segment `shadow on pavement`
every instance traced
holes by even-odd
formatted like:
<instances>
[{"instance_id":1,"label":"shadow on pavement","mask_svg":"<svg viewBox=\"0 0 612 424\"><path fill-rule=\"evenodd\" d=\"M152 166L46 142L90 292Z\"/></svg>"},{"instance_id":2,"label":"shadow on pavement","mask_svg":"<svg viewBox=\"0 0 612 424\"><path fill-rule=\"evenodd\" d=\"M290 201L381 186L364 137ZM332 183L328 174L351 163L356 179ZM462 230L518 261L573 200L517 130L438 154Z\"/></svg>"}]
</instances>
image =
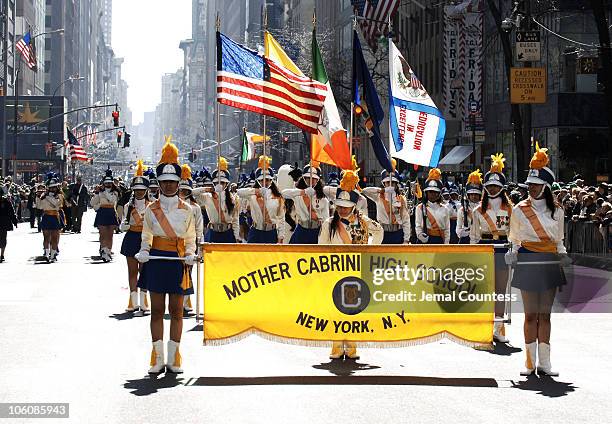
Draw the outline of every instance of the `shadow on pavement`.
<instances>
[{"instance_id":1,"label":"shadow on pavement","mask_svg":"<svg viewBox=\"0 0 612 424\"><path fill-rule=\"evenodd\" d=\"M492 350L480 349L475 349L478 351L486 352L486 353L503 356L509 356L515 353L522 352L522 349L511 345L507 343L494 343L494 347Z\"/></svg>"},{"instance_id":2,"label":"shadow on pavement","mask_svg":"<svg viewBox=\"0 0 612 424\"><path fill-rule=\"evenodd\" d=\"M119 321L131 319L136 318L148 317L150 314L148 313L144 314L141 312L129 312L125 311L127 312L118 313L108 316L109 318L113 318Z\"/></svg>"},{"instance_id":3,"label":"shadow on pavement","mask_svg":"<svg viewBox=\"0 0 612 424\"><path fill-rule=\"evenodd\" d=\"M349 376L353 375L355 371L365 371L375 369L379 369L379 366L371 365L357 362L357 360L346 360L334 359L329 362L316 365L313 365L313 368L318 369L325 370L337 376Z\"/></svg>"},{"instance_id":4,"label":"shadow on pavement","mask_svg":"<svg viewBox=\"0 0 612 424\"><path fill-rule=\"evenodd\" d=\"M548 397L558 397L565 396L569 393L574 391L577 387L570 383L556 381L548 376L543 376L531 375L533 376L528 376L526 380L517 382L512 381L512 387L518 389L537 392L539 394Z\"/></svg>"},{"instance_id":5,"label":"shadow on pavement","mask_svg":"<svg viewBox=\"0 0 612 424\"><path fill-rule=\"evenodd\" d=\"M124 388L131 390L131 394L138 396L147 396L156 393L161 389L172 388L183 384L183 378L181 377L177 378L177 374L167 373L160 376L148 376L135 380L129 380L124 384Z\"/></svg>"},{"instance_id":6,"label":"shadow on pavement","mask_svg":"<svg viewBox=\"0 0 612 424\"><path fill-rule=\"evenodd\" d=\"M265 377L200 377L185 384L191 386L237 386L260 385L385 385L446 386L469 387L486 387L495 388L499 387L497 381L492 378L445 378L414 376L363 376L337 375L335 376L287 376Z\"/></svg>"},{"instance_id":7,"label":"shadow on pavement","mask_svg":"<svg viewBox=\"0 0 612 424\"><path fill-rule=\"evenodd\" d=\"M203 325L201 324L197 324L192 328L187 331L190 332L202 332L203 330Z\"/></svg>"}]
</instances>

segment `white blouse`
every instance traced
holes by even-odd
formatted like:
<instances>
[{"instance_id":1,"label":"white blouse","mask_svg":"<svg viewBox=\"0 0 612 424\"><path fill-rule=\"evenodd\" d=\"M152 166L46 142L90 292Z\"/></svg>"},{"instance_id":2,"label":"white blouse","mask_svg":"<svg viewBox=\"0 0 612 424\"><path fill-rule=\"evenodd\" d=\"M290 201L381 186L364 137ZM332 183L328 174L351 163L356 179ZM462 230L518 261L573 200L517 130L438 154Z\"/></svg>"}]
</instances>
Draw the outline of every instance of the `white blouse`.
<instances>
[{"instance_id":1,"label":"white blouse","mask_svg":"<svg viewBox=\"0 0 612 424\"><path fill-rule=\"evenodd\" d=\"M101 191L93 196L90 202L92 207L97 211L100 207L107 206L105 207L112 206L114 209L116 206L118 201L119 195L116 191L107 190Z\"/></svg>"},{"instance_id":2,"label":"white blouse","mask_svg":"<svg viewBox=\"0 0 612 424\"><path fill-rule=\"evenodd\" d=\"M303 190L295 188L296 189L286 189L282 191L282 196L286 199L293 199L296 212L298 218L298 222L307 222L311 220L310 215L310 208L306 203L305 199L307 198ZM322 222L329 218L329 202L326 196L320 199L316 195L309 199L313 212L316 213L318 222Z\"/></svg>"},{"instance_id":3,"label":"white blouse","mask_svg":"<svg viewBox=\"0 0 612 424\"><path fill-rule=\"evenodd\" d=\"M564 211L560 208L555 208L554 217L551 217L551 212L546 205L546 199L529 199L532 208L535 212L543 228L552 241L557 247L557 253L566 254L566 249L563 243L564 237ZM509 239L512 243L514 252L518 250L522 242L537 242L541 241L527 218L519 206L524 205L528 201L524 200L514 207L510 226Z\"/></svg>"},{"instance_id":4,"label":"white blouse","mask_svg":"<svg viewBox=\"0 0 612 424\"><path fill-rule=\"evenodd\" d=\"M442 231L443 235L444 244L449 244L450 240L450 214L448 208L444 205L440 203L434 203L427 201L427 209L433 216L440 230ZM423 233L423 203L420 203L415 210L415 231L418 233ZM427 215L427 231L433 228L428 215Z\"/></svg>"},{"instance_id":5,"label":"white blouse","mask_svg":"<svg viewBox=\"0 0 612 424\"><path fill-rule=\"evenodd\" d=\"M195 224L192 209L193 208L183 201L184 208L178 208L179 200L178 196L168 197L160 195L159 203L164 214L170 225L178 237L184 239L185 243L185 256L194 255L196 251L196 237ZM142 234L141 250L150 251L154 237L168 237L157 220L152 210L149 206L145 211Z\"/></svg>"},{"instance_id":6,"label":"white blouse","mask_svg":"<svg viewBox=\"0 0 612 424\"><path fill-rule=\"evenodd\" d=\"M498 232L507 235L510 229L511 217L508 211L502 208L502 201L501 196L494 198L489 198L488 208L486 213L495 225ZM470 229L470 244L478 244L482 238L482 234L492 234L492 230L483 215L475 208L473 211L473 224ZM482 202L478 205L481 206Z\"/></svg>"},{"instance_id":7,"label":"white blouse","mask_svg":"<svg viewBox=\"0 0 612 424\"><path fill-rule=\"evenodd\" d=\"M226 199L226 191L220 192L222 193L211 192L211 188L206 187L194 188L192 193L197 202L200 206L205 208L210 223L215 224L227 223L232 225L232 230L237 241L240 240L239 216L240 212L240 201L237 195L230 194L234 207L231 214L228 211L225 199ZM219 207L217 208L216 203L217 199Z\"/></svg>"},{"instance_id":8,"label":"white blouse","mask_svg":"<svg viewBox=\"0 0 612 424\"><path fill-rule=\"evenodd\" d=\"M409 241L411 233L411 228L410 215L405 197L402 195L394 196L393 203L390 207L392 216L390 217L385 207L385 203L381 197L381 188L373 187L367 187L363 189L362 193L376 204L377 216L377 220L382 224L400 224L404 233L404 241ZM382 195L387 196L383 191ZM387 203L389 203L389 199L387 198Z\"/></svg>"},{"instance_id":9,"label":"white blouse","mask_svg":"<svg viewBox=\"0 0 612 424\"><path fill-rule=\"evenodd\" d=\"M285 227L284 206L281 198L274 197L269 189L265 190L263 195L261 195L261 189L255 188L242 188L237 190L238 196L247 204L256 227L264 228L264 209L259 205L258 194L261 199L266 213L269 216L270 222L276 226L278 236L279 240L284 240L285 232ZM263 199L266 199L264 204Z\"/></svg>"},{"instance_id":10,"label":"white blouse","mask_svg":"<svg viewBox=\"0 0 612 424\"><path fill-rule=\"evenodd\" d=\"M57 211L57 210L61 209L63 201L63 196L60 194L56 194L48 193L42 198L36 196L36 209L43 210L53 210Z\"/></svg>"},{"instance_id":11,"label":"white blouse","mask_svg":"<svg viewBox=\"0 0 612 424\"><path fill-rule=\"evenodd\" d=\"M467 205L467 212L468 213L464 214L464 208L461 205L457 212L457 223L456 230L457 236L461 238L462 230L466 229L470 230L472 225L474 209L479 206L479 203L469 202L468 200ZM464 215L467 218L467 222L464 222Z\"/></svg>"},{"instance_id":12,"label":"white blouse","mask_svg":"<svg viewBox=\"0 0 612 424\"><path fill-rule=\"evenodd\" d=\"M318 244L346 244L340 235L339 231L334 232L333 237L331 234L331 224L334 217L329 217L323 222L318 239ZM381 244L384 237L384 232L380 224L366 216L360 215L361 219L367 223L368 233L366 236L369 239L367 244ZM339 225L343 226L349 235L355 230L352 226L356 224L357 218L354 214L353 217L353 221L349 224L340 221Z\"/></svg>"},{"instance_id":13,"label":"white blouse","mask_svg":"<svg viewBox=\"0 0 612 424\"><path fill-rule=\"evenodd\" d=\"M131 209L136 211L140 216L143 220L145 211L150 202L146 198L140 199L133 198L133 200L124 207L123 218L121 227L122 230L126 230L133 225L137 225L135 219L130 210ZM128 212L130 213L128 217ZM129 207L132 206L132 208Z\"/></svg>"}]
</instances>

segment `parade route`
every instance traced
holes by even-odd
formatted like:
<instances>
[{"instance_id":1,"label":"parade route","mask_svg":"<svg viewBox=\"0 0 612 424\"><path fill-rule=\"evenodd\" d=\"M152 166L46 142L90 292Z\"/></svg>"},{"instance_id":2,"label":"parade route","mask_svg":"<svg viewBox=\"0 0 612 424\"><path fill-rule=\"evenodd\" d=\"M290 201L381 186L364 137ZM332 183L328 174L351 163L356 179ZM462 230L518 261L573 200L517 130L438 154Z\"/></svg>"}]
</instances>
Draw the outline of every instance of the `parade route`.
<instances>
[{"instance_id":1,"label":"parade route","mask_svg":"<svg viewBox=\"0 0 612 424\"><path fill-rule=\"evenodd\" d=\"M361 360L333 365L327 357L329 349L278 344L253 336L236 343L218 347L202 347L202 335L193 318L185 318L181 348L185 373L177 376L165 375L151 380L147 374L150 352L149 319L123 312L128 300L125 260L119 253L121 236L115 236L115 261L106 265L93 256L98 254L97 234L92 226L94 214L90 211L86 214L82 234L61 235L59 261L54 264L39 263L33 259L42 252L42 236L24 224L9 234L6 261L0 265L0 314L2 318L0 356L6 365L0 376L0 402L69 402L71 418L50 421L84 423L196 422L215 423L273 422L312 423L328 422L383 423L414 422L486 422L502 420L509 422L611 422L612 413L608 407L612 348L606 336L612 332L611 314L557 314L553 315L552 362L561 377L540 379L519 377L524 358L522 350L522 315L515 315L507 334L516 347L500 346L493 352L479 351L446 341L404 348L360 349Z\"/></svg>"}]
</instances>

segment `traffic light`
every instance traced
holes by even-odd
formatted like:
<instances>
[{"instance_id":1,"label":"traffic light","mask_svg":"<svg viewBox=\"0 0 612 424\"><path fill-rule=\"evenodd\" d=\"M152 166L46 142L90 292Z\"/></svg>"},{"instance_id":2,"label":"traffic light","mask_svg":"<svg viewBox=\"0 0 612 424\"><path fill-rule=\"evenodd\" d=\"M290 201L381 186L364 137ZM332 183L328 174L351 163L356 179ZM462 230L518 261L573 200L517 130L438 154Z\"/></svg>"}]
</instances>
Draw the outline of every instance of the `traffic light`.
<instances>
[{"instance_id":1,"label":"traffic light","mask_svg":"<svg viewBox=\"0 0 612 424\"><path fill-rule=\"evenodd\" d=\"M118 145L120 145L122 141L123 132L122 131L118 131L117 134L117 141Z\"/></svg>"},{"instance_id":2,"label":"traffic light","mask_svg":"<svg viewBox=\"0 0 612 424\"><path fill-rule=\"evenodd\" d=\"M192 150L188 155L188 160L191 162L195 162L197 158L197 156L193 148Z\"/></svg>"},{"instance_id":3,"label":"traffic light","mask_svg":"<svg viewBox=\"0 0 612 424\"><path fill-rule=\"evenodd\" d=\"M363 113L363 108L358 104L357 103L354 107L354 111L355 115L359 116L360 115Z\"/></svg>"},{"instance_id":4,"label":"traffic light","mask_svg":"<svg viewBox=\"0 0 612 424\"><path fill-rule=\"evenodd\" d=\"M113 123L114 127L119 127L119 111L116 110L112 112Z\"/></svg>"},{"instance_id":5,"label":"traffic light","mask_svg":"<svg viewBox=\"0 0 612 424\"><path fill-rule=\"evenodd\" d=\"M130 139L131 135L125 131L124 142L123 148L127 148L130 147Z\"/></svg>"}]
</instances>

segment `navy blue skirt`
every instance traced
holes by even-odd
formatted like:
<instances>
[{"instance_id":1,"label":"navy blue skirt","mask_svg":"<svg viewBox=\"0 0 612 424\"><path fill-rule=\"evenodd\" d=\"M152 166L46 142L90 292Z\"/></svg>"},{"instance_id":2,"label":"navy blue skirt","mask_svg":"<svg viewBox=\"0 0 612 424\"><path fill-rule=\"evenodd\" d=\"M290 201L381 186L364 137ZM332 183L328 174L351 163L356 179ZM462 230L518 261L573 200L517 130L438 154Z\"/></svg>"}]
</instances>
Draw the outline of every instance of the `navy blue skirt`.
<instances>
[{"instance_id":1,"label":"navy blue skirt","mask_svg":"<svg viewBox=\"0 0 612 424\"><path fill-rule=\"evenodd\" d=\"M247 239L247 243L258 244L276 244L278 241L277 231L276 229L269 231L265 231L259 230L253 227L250 227Z\"/></svg>"},{"instance_id":2,"label":"navy blue skirt","mask_svg":"<svg viewBox=\"0 0 612 424\"><path fill-rule=\"evenodd\" d=\"M123 240L120 252L123 255L127 257L133 257L140 251L141 243L141 239L142 233L133 231L127 231L123 239Z\"/></svg>"},{"instance_id":3,"label":"navy blue skirt","mask_svg":"<svg viewBox=\"0 0 612 424\"><path fill-rule=\"evenodd\" d=\"M396 231L390 232L385 231L383 239L382 244L403 244L404 240L404 234L403 229L401 229Z\"/></svg>"},{"instance_id":4,"label":"navy blue skirt","mask_svg":"<svg viewBox=\"0 0 612 424\"><path fill-rule=\"evenodd\" d=\"M459 240L459 244L470 244L470 238L469 236L467 237L461 237Z\"/></svg>"},{"instance_id":5,"label":"navy blue skirt","mask_svg":"<svg viewBox=\"0 0 612 424\"><path fill-rule=\"evenodd\" d=\"M450 237L450 244L458 244L459 240L459 239L456 233L457 221L456 219L451 219L450 222L450 232L451 230Z\"/></svg>"},{"instance_id":6,"label":"navy blue skirt","mask_svg":"<svg viewBox=\"0 0 612 424\"><path fill-rule=\"evenodd\" d=\"M39 226L40 230L60 230L64 227L63 226L58 216L43 214L41 221Z\"/></svg>"},{"instance_id":7,"label":"navy blue skirt","mask_svg":"<svg viewBox=\"0 0 612 424\"><path fill-rule=\"evenodd\" d=\"M181 286L183 275L184 263L180 261L150 260L143 264L138 283L138 287L155 293L176 294L186 295L193 293L193 285L190 280L190 288L183 290ZM173 252L151 249L149 254L153 256L178 257L177 253Z\"/></svg>"},{"instance_id":8,"label":"navy blue skirt","mask_svg":"<svg viewBox=\"0 0 612 424\"><path fill-rule=\"evenodd\" d=\"M94 223L94 227L103 226L115 226L119 225L115 209L113 208L99 208L96 215Z\"/></svg>"},{"instance_id":9,"label":"navy blue skirt","mask_svg":"<svg viewBox=\"0 0 612 424\"><path fill-rule=\"evenodd\" d=\"M530 262L559 262L559 255L555 253L547 253L533 252L521 246L518 255L518 262L515 268L512 282L512 286L522 290L534 292L540 292L547 291L554 288L561 287L566 284L566 279L560 264L532 265L521 265L521 263Z\"/></svg>"},{"instance_id":10,"label":"navy blue skirt","mask_svg":"<svg viewBox=\"0 0 612 424\"><path fill-rule=\"evenodd\" d=\"M428 237L428 241L427 243L423 243L419 240L417 238L417 244L444 244L444 239L440 236L430 236Z\"/></svg>"},{"instance_id":11,"label":"navy blue skirt","mask_svg":"<svg viewBox=\"0 0 612 424\"><path fill-rule=\"evenodd\" d=\"M298 224L295 229L295 230L290 239L289 244L318 244L318 238L320 230L319 228L311 229L307 229Z\"/></svg>"},{"instance_id":12,"label":"navy blue skirt","mask_svg":"<svg viewBox=\"0 0 612 424\"><path fill-rule=\"evenodd\" d=\"M218 232L211 230L213 229L208 229L205 235L205 242L212 243L237 243L234 235L233 229L228 230L224 232Z\"/></svg>"}]
</instances>

